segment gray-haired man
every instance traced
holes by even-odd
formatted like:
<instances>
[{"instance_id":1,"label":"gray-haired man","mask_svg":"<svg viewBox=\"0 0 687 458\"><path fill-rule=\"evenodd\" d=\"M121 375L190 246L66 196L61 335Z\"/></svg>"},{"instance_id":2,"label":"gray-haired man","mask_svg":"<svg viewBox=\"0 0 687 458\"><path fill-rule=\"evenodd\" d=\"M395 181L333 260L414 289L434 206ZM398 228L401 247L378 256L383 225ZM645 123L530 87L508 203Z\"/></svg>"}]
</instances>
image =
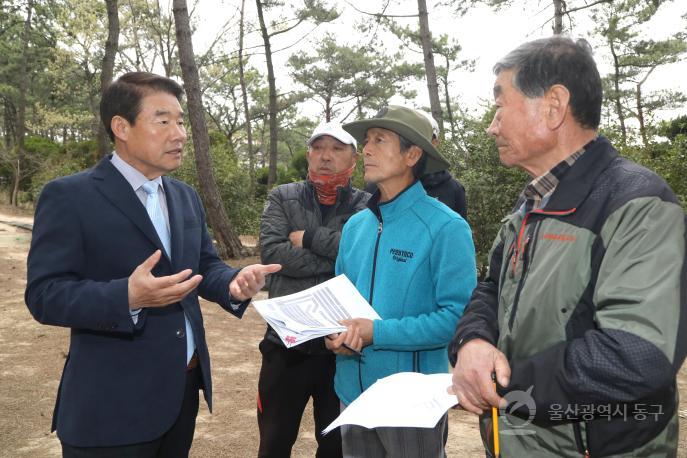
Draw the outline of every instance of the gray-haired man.
<instances>
[{"instance_id":1,"label":"gray-haired man","mask_svg":"<svg viewBox=\"0 0 687 458\"><path fill-rule=\"evenodd\" d=\"M598 135L602 96L601 78L585 41L576 43L567 38L555 37L528 42L513 51L495 66L494 94L497 110L488 131L495 139L503 165L522 168L533 178L500 230L491 253L488 275L476 288L455 335L450 354L455 364L453 387L462 407L479 415L494 406L509 404L499 417L502 456L676 456L678 427L676 375L687 353L687 307L685 251L685 215L668 185L656 174L620 156L607 139ZM489 414L482 416L481 429L488 447L494 442ZM494 371L501 388L494 390L490 377Z\"/></svg>"}]
</instances>

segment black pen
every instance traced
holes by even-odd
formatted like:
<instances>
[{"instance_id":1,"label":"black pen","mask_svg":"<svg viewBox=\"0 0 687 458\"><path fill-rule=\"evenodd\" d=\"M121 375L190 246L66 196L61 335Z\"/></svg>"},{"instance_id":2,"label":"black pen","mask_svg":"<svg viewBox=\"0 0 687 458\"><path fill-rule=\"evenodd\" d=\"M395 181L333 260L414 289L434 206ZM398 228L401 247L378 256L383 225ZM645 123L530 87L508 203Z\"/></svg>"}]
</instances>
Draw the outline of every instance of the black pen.
<instances>
[{"instance_id":1,"label":"black pen","mask_svg":"<svg viewBox=\"0 0 687 458\"><path fill-rule=\"evenodd\" d=\"M354 349L345 343L343 343L342 346L348 350L356 354L361 357L363 356L361 352Z\"/></svg>"}]
</instances>

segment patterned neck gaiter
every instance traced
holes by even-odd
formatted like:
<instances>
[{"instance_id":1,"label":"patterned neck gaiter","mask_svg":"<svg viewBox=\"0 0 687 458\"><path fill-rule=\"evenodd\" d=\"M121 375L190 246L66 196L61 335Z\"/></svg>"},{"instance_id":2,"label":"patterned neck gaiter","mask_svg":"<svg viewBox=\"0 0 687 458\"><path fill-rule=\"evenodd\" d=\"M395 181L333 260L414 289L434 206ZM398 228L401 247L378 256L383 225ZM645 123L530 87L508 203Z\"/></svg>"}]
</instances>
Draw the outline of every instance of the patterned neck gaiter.
<instances>
[{"instance_id":1,"label":"patterned neck gaiter","mask_svg":"<svg viewBox=\"0 0 687 458\"><path fill-rule=\"evenodd\" d=\"M355 167L355 164L348 169L333 175L325 175L319 174L311 170L308 170L308 179L315 187L318 200L322 205L332 205L336 202L337 188L347 186Z\"/></svg>"}]
</instances>

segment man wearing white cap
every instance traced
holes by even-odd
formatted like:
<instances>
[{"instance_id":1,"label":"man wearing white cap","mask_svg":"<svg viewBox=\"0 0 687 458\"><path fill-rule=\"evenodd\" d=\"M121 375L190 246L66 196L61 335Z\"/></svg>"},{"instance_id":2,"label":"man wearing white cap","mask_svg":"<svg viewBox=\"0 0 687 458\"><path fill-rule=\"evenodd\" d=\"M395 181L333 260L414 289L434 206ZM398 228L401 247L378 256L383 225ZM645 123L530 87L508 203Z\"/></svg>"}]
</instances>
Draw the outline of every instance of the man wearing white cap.
<instances>
[{"instance_id":1,"label":"man wearing white cap","mask_svg":"<svg viewBox=\"0 0 687 458\"><path fill-rule=\"evenodd\" d=\"M308 178L304 181L280 185L269 192L260 227L261 259L281 260L282 270L271 278L269 297L277 297L301 291L332 278L342 229L349 217L365 207L369 194L352 187L350 181L358 155L356 140L336 123L325 123L316 128L307 143ZM322 338L306 342L290 349L285 347L275 332L269 327L260 346L263 357L258 389L257 413L260 436L259 457L289 457L298 433L301 417L308 400L312 397L316 431L321 431L339 415L339 400L334 391L335 355L326 348ZM318 444L317 457L341 457L341 439L338 431L325 436L316 433Z\"/></svg>"}]
</instances>

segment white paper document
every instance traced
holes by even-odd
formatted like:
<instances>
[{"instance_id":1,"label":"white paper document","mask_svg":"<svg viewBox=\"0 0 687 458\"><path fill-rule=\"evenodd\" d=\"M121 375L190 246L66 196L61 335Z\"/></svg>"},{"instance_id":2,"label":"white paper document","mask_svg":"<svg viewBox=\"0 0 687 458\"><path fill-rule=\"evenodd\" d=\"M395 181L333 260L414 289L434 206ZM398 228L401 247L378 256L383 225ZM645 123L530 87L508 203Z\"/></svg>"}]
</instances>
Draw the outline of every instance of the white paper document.
<instances>
[{"instance_id":1,"label":"white paper document","mask_svg":"<svg viewBox=\"0 0 687 458\"><path fill-rule=\"evenodd\" d=\"M325 434L342 425L349 424L362 426L367 428L384 427L410 427L433 428L448 409L458 403L457 397L447 393L447 389L452 383L450 373L428 375L410 372L402 372L380 379L366 390L341 413L339 417L321 433Z\"/></svg>"},{"instance_id":2,"label":"white paper document","mask_svg":"<svg viewBox=\"0 0 687 458\"><path fill-rule=\"evenodd\" d=\"M272 326L288 349L309 340L331 334L345 331L346 327L340 324L340 320L355 318L382 319L361 295L345 275L340 275L325 282L300 292L285 296L252 302L258 313Z\"/></svg>"}]
</instances>

